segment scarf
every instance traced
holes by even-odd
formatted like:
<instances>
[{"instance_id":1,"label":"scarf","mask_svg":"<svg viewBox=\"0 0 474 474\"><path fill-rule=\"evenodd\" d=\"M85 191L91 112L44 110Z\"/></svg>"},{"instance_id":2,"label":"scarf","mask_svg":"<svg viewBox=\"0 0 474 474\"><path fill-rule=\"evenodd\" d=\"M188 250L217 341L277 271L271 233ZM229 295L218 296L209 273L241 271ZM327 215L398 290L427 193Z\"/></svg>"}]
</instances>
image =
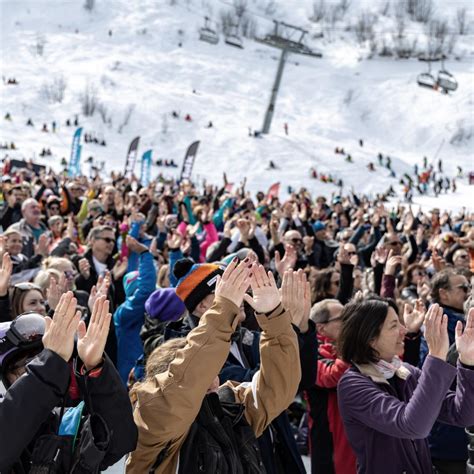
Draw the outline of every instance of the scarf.
<instances>
[{"instance_id":1,"label":"scarf","mask_svg":"<svg viewBox=\"0 0 474 474\"><path fill-rule=\"evenodd\" d=\"M402 366L402 360L396 355L391 362L383 361L385 360L380 360L375 364L373 364L377 369L383 376L387 380L393 377L398 369Z\"/></svg>"}]
</instances>

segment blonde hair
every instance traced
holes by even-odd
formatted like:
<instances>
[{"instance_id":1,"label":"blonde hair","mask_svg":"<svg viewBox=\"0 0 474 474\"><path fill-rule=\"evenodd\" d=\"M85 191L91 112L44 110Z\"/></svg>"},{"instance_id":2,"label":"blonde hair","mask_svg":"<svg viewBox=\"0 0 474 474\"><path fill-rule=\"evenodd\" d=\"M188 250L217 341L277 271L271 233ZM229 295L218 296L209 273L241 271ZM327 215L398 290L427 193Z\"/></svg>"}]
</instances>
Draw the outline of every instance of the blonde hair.
<instances>
[{"instance_id":1,"label":"blonde hair","mask_svg":"<svg viewBox=\"0 0 474 474\"><path fill-rule=\"evenodd\" d=\"M186 338L178 338L172 339L155 348L148 358L146 365L146 380L153 378L156 375L163 373L167 371L171 363L175 358L178 350L183 349L186 345Z\"/></svg>"},{"instance_id":2,"label":"blonde hair","mask_svg":"<svg viewBox=\"0 0 474 474\"><path fill-rule=\"evenodd\" d=\"M58 283L61 277L61 272L56 269L50 268L45 270L41 270L34 278L34 284L40 287L45 295L46 291L50 284L51 277L55 278Z\"/></svg>"},{"instance_id":3,"label":"blonde hair","mask_svg":"<svg viewBox=\"0 0 474 474\"><path fill-rule=\"evenodd\" d=\"M62 257L47 257L43 262L43 267L45 270L54 269L59 271L61 272L63 271L58 268L65 264L68 265L73 265L71 261L69 259Z\"/></svg>"}]
</instances>

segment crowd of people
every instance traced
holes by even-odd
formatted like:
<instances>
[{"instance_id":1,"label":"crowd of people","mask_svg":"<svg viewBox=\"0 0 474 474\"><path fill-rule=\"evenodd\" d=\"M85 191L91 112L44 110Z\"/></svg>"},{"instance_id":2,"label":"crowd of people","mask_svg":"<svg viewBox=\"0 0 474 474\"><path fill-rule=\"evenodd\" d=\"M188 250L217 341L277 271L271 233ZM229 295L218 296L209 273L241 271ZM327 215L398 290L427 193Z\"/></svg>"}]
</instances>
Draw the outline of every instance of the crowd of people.
<instances>
[{"instance_id":1,"label":"crowd of people","mask_svg":"<svg viewBox=\"0 0 474 474\"><path fill-rule=\"evenodd\" d=\"M99 472L126 456L127 473L306 473L300 453L309 451L312 474L428 473L455 474L474 471L474 318L471 287L474 268L474 214L463 208L456 214L438 209L425 212L407 205L391 206L384 195L372 198L353 192L328 199L303 188L283 200L260 191L253 196L243 184L233 191L225 178L220 185L158 179L143 187L136 178L113 172L108 176L71 177L48 170L25 168L2 176L3 205L0 211L0 373L6 392L0 400L0 471L7 473L42 472Z\"/></svg>"}]
</instances>

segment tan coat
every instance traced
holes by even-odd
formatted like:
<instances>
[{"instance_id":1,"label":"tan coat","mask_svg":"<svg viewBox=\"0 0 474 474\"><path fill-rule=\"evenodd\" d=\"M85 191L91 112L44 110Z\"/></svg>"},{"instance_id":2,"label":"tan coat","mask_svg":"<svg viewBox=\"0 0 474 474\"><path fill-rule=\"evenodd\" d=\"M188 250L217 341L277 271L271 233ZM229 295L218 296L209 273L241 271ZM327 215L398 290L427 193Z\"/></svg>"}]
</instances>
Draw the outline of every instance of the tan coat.
<instances>
[{"instance_id":1,"label":"tan coat","mask_svg":"<svg viewBox=\"0 0 474 474\"><path fill-rule=\"evenodd\" d=\"M203 398L228 357L232 335L238 323L239 308L226 298L216 297L213 305L202 317L198 326L188 334L186 346L178 352L166 373L157 375L153 379L134 388L132 396L135 400L134 417L139 433L137 448L128 458L126 468L128 474L148 473L160 452L171 441L166 457L155 473L174 474L177 467L180 449L201 407ZM289 406L296 394L301 375L298 347L296 334L291 325L290 315L280 305L270 316L256 315L262 331L260 342L261 366L251 383L226 382L234 391L236 401L244 405L246 418L258 438L273 419Z\"/></svg>"}]
</instances>

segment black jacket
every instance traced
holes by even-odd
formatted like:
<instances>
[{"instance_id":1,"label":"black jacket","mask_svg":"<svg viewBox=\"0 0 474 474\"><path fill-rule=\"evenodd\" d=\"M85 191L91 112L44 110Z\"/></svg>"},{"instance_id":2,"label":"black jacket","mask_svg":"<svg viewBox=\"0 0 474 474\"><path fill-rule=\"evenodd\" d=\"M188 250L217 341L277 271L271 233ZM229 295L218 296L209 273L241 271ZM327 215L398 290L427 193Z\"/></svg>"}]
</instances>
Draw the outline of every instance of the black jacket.
<instances>
[{"instance_id":1,"label":"black jacket","mask_svg":"<svg viewBox=\"0 0 474 474\"><path fill-rule=\"evenodd\" d=\"M4 231L11 225L21 220L22 216L21 209L21 204L16 205L12 208L5 203L3 207L0 211L0 224Z\"/></svg>"},{"instance_id":2,"label":"black jacket","mask_svg":"<svg viewBox=\"0 0 474 474\"><path fill-rule=\"evenodd\" d=\"M9 389L0 403L0 472L20 474L29 472L31 455L40 436L55 434L58 424L58 414L53 411L57 407L62 405L62 401L67 395L70 379L70 366L60 356L49 350L43 350L27 367L27 374L18 379ZM101 471L114 464L125 454L135 449L138 433L134 423L132 411L127 392L110 360L106 356L100 373L97 377L75 374L81 394L84 398L87 413L100 415L105 422L111 435L108 447L100 467Z\"/></svg>"}]
</instances>

